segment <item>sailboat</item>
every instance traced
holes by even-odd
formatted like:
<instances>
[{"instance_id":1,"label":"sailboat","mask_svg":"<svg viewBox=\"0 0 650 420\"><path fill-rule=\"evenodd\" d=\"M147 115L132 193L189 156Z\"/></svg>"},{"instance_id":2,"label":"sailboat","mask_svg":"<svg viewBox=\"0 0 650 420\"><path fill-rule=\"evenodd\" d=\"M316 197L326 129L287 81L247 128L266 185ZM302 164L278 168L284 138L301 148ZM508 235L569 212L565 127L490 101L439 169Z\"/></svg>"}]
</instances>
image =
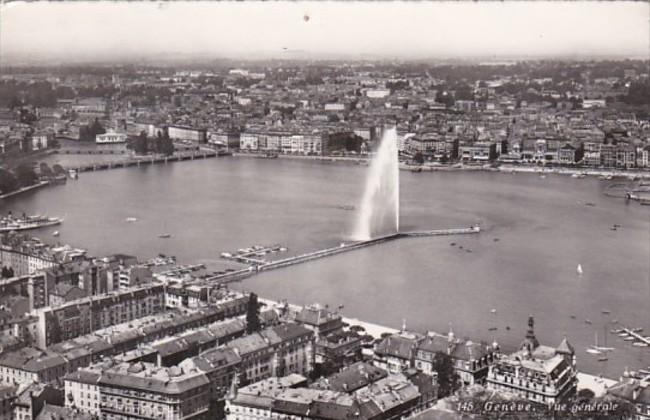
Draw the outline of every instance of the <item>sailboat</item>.
<instances>
[{"instance_id":1,"label":"sailboat","mask_svg":"<svg viewBox=\"0 0 650 420\"><path fill-rule=\"evenodd\" d=\"M158 235L158 238L164 238L162 239L170 238L172 234L165 232ZM164 223L164 230L166 230L166 220Z\"/></svg>"},{"instance_id":2,"label":"sailboat","mask_svg":"<svg viewBox=\"0 0 650 420\"><path fill-rule=\"evenodd\" d=\"M578 275L582 275L583 274L583 270L581 264L578 264L577 269L577 273Z\"/></svg>"},{"instance_id":3,"label":"sailboat","mask_svg":"<svg viewBox=\"0 0 650 420\"><path fill-rule=\"evenodd\" d=\"M596 331L595 336L595 345L590 346L588 350L586 350L590 353L595 354L600 354L605 352L609 352L615 350L615 348L611 347L607 347L599 346L598 343L598 335ZM593 351L589 351L590 348Z\"/></svg>"}]
</instances>

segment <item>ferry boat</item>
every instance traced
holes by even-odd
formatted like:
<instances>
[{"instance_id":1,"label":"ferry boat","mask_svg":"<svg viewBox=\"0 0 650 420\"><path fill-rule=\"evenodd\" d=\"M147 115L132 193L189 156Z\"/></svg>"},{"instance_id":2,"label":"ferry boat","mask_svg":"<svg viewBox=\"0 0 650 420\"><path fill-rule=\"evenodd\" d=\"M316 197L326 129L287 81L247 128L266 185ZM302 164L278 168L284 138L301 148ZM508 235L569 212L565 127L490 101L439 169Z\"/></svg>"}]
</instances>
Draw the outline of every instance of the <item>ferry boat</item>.
<instances>
[{"instance_id":1,"label":"ferry boat","mask_svg":"<svg viewBox=\"0 0 650 420\"><path fill-rule=\"evenodd\" d=\"M11 215L0 219L0 233L4 232L28 230L51 226L58 225L63 222L63 218L35 216L28 216L24 215L20 218L16 218Z\"/></svg>"}]
</instances>

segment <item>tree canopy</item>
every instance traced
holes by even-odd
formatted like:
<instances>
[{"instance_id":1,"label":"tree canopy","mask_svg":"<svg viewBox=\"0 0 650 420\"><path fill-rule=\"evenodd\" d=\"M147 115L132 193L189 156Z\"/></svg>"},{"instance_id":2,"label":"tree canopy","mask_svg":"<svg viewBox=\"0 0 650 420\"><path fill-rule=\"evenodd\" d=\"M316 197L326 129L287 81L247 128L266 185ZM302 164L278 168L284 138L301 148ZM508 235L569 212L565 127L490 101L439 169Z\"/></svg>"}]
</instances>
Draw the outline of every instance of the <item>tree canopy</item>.
<instances>
[{"instance_id":1,"label":"tree canopy","mask_svg":"<svg viewBox=\"0 0 650 420\"><path fill-rule=\"evenodd\" d=\"M247 323L247 334L251 334L260 330L261 329L260 312L260 307L256 293L250 293L249 298L247 309L246 319Z\"/></svg>"}]
</instances>

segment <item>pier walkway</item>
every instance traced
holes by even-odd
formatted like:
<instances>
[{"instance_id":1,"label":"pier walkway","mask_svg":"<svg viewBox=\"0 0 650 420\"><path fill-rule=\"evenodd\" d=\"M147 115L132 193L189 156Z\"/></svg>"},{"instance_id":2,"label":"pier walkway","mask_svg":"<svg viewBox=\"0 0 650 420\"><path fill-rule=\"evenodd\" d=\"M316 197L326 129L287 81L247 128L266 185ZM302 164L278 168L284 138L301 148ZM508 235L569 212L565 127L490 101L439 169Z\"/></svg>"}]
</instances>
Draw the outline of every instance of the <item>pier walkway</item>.
<instances>
[{"instance_id":1,"label":"pier walkway","mask_svg":"<svg viewBox=\"0 0 650 420\"><path fill-rule=\"evenodd\" d=\"M630 336L634 337L637 341L637 342L641 342L646 344L650 347L650 339L647 338L635 332L632 329L626 328L621 329Z\"/></svg>"},{"instance_id":2,"label":"pier walkway","mask_svg":"<svg viewBox=\"0 0 650 420\"><path fill-rule=\"evenodd\" d=\"M363 248L402 238L436 236L443 236L465 234L476 234L480 232L480 227L476 226L472 226L468 228L459 228L397 233L363 241L358 241L347 243L342 243L338 246L315 251L274 261L263 261L258 264L254 263L248 268L210 277L205 280L221 283L226 283L240 280L257 273L294 265ZM253 262L258 262L255 260L244 258ZM235 259L234 256L227 259Z\"/></svg>"}]
</instances>

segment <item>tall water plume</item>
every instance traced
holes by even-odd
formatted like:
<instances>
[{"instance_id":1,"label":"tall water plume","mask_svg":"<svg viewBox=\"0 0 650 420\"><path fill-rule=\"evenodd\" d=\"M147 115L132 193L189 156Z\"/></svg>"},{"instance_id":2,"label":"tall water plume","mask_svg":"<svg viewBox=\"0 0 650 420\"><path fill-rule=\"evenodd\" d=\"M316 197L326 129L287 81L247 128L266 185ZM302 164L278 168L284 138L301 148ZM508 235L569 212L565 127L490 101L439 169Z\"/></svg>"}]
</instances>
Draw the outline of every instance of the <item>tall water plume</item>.
<instances>
[{"instance_id":1,"label":"tall water plume","mask_svg":"<svg viewBox=\"0 0 650 420\"><path fill-rule=\"evenodd\" d=\"M371 162L367 176L365 189L360 208L353 236L357 240L366 240L399 232L399 176L397 135L395 127L384 132L378 151Z\"/></svg>"}]
</instances>

